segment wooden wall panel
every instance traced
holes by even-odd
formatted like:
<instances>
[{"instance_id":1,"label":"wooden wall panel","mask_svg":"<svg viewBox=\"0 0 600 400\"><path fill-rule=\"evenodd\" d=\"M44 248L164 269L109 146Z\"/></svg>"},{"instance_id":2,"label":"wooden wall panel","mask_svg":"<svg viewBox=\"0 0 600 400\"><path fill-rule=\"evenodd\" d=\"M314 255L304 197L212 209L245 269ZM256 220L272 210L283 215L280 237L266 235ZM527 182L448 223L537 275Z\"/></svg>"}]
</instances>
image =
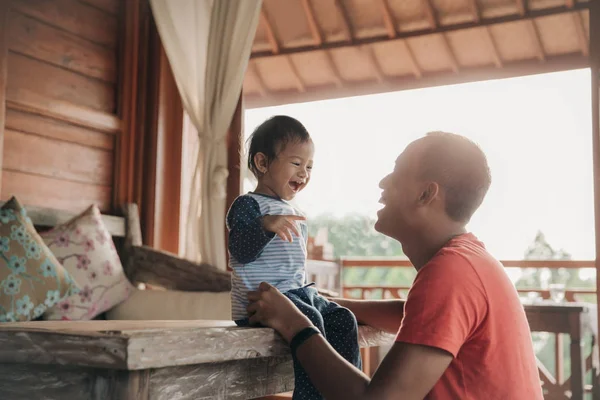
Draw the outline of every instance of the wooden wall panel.
<instances>
[{"instance_id":1,"label":"wooden wall panel","mask_svg":"<svg viewBox=\"0 0 600 400\"><path fill-rule=\"evenodd\" d=\"M114 149L115 139L113 134L108 134L100 132L87 128L59 121L55 119L32 114L30 113L8 109L6 115L6 129L10 129L14 130L38 135L56 140L79 144L90 147L112 151Z\"/></svg>"},{"instance_id":2,"label":"wooden wall panel","mask_svg":"<svg viewBox=\"0 0 600 400\"><path fill-rule=\"evenodd\" d=\"M121 2L131 1L129 0L79 0L83 3L87 4L105 12L114 15L118 14L120 7Z\"/></svg>"},{"instance_id":3,"label":"wooden wall panel","mask_svg":"<svg viewBox=\"0 0 600 400\"><path fill-rule=\"evenodd\" d=\"M5 58L7 67L5 136L3 152L1 198L6 199L15 194L23 203L76 211L95 203L104 211L114 211L118 205L112 203L116 144L121 134L122 125L117 108L118 61L120 0L11 0L11 6L6 25L8 54Z\"/></svg>"},{"instance_id":4,"label":"wooden wall panel","mask_svg":"<svg viewBox=\"0 0 600 400\"><path fill-rule=\"evenodd\" d=\"M8 100L10 100L10 94L16 89L23 89L38 93L46 97L68 102L114 114L115 110L114 86L105 83L98 80L94 80L36 59L12 52L12 47L8 57Z\"/></svg>"},{"instance_id":5,"label":"wooden wall panel","mask_svg":"<svg viewBox=\"0 0 600 400\"><path fill-rule=\"evenodd\" d=\"M109 210L111 207L111 187L94 185L51 178L14 171L4 169L1 196L4 200L14 194L17 195L23 204L42 206L73 211L82 211L93 203L97 204L102 210Z\"/></svg>"},{"instance_id":6,"label":"wooden wall panel","mask_svg":"<svg viewBox=\"0 0 600 400\"><path fill-rule=\"evenodd\" d=\"M112 178L112 154L108 151L96 149L82 145L65 142L26 133L5 129L5 136L4 140L5 146L12 150L4 155L3 169L8 170L19 171L37 175L106 186L110 186ZM22 156L27 153L27 157Z\"/></svg>"},{"instance_id":7,"label":"wooden wall panel","mask_svg":"<svg viewBox=\"0 0 600 400\"><path fill-rule=\"evenodd\" d=\"M30 17L54 27L59 26L63 31L68 32L91 42L113 48L117 48L117 38L115 34L117 31L117 19L115 15L112 15L85 4L77 0L17 0L11 6L11 10Z\"/></svg>"},{"instance_id":8,"label":"wooden wall panel","mask_svg":"<svg viewBox=\"0 0 600 400\"><path fill-rule=\"evenodd\" d=\"M17 53L37 59L62 68L111 83L115 83L116 75L116 53L113 49L91 43L72 34L29 17L13 11L9 23L9 37L11 50Z\"/></svg>"}]
</instances>

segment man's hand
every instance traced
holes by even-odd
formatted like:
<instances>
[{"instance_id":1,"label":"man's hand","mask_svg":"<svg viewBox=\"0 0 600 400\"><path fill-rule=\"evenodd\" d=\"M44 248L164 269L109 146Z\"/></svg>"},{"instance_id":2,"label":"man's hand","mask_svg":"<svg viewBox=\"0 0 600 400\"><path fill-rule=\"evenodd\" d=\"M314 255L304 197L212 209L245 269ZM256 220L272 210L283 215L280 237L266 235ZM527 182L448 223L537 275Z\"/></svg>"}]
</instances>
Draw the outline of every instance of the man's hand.
<instances>
[{"instance_id":1,"label":"man's hand","mask_svg":"<svg viewBox=\"0 0 600 400\"><path fill-rule=\"evenodd\" d=\"M290 342L296 333L305 328L313 325L311 321L286 297L274 287L263 281L259 287L258 291L248 293L249 304L247 308L249 316L249 323L254 324L259 323L272 328L279 332L288 343Z\"/></svg>"},{"instance_id":2,"label":"man's hand","mask_svg":"<svg viewBox=\"0 0 600 400\"><path fill-rule=\"evenodd\" d=\"M299 237L300 235L296 221L307 219L303 216L295 215L267 215L262 218L262 223L263 227L266 231L273 232L283 240L289 242L293 242L293 234Z\"/></svg>"}]
</instances>

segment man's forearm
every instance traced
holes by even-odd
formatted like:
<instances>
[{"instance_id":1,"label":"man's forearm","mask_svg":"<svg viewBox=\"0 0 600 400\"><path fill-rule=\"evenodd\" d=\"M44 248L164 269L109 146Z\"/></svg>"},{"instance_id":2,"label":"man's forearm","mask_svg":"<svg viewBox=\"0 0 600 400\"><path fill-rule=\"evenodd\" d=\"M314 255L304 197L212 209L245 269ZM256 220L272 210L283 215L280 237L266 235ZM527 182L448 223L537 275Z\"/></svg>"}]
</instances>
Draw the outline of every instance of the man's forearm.
<instances>
[{"instance_id":1,"label":"man's forearm","mask_svg":"<svg viewBox=\"0 0 600 400\"><path fill-rule=\"evenodd\" d=\"M348 309L354 313L357 319L360 324L368 325L386 332L393 333L397 333L399 329L402 320L405 300L398 299L386 300L359 300L335 298L331 300Z\"/></svg>"},{"instance_id":2,"label":"man's forearm","mask_svg":"<svg viewBox=\"0 0 600 400\"><path fill-rule=\"evenodd\" d=\"M321 335L314 335L299 347L296 354L298 360L308 375L311 381L324 398L331 400L343 399L344 400L359 400L367 399L366 394L370 379L338 354Z\"/></svg>"}]
</instances>

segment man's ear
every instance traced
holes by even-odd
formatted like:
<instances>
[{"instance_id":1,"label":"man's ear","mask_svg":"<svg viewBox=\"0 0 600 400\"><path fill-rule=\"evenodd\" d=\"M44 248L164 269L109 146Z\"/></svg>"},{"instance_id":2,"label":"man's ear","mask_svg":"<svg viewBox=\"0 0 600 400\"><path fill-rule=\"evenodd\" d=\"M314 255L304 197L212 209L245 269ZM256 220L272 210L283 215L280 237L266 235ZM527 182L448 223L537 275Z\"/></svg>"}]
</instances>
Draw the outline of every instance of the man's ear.
<instances>
[{"instance_id":1,"label":"man's ear","mask_svg":"<svg viewBox=\"0 0 600 400\"><path fill-rule=\"evenodd\" d=\"M435 182L429 182L423 189L420 195L419 200L419 205L427 205L431 203L438 195L440 189L439 185Z\"/></svg>"},{"instance_id":2,"label":"man's ear","mask_svg":"<svg viewBox=\"0 0 600 400\"><path fill-rule=\"evenodd\" d=\"M267 158L265 154L261 152L259 152L254 155L254 163L259 172L262 174L266 173L268 168L268 162Z\"/></svg>"}]
</instances>

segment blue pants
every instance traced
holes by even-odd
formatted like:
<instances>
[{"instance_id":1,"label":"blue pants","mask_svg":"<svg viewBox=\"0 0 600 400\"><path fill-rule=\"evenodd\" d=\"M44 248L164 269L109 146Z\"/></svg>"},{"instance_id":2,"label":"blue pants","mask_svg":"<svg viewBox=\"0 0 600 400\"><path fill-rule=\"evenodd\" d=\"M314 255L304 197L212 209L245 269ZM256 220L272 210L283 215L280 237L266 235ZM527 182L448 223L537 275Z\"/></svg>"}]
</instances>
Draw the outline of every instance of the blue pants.
<instances>
[{"instance_id":1,"label":"blue pants","mask_svg":"<svg viewBox=\"0 0 600 400\"><path fill-rule=\"evenodd\" d=\"M358 342L358 328L355 316L347 309L319 295L316 289L309 287L303 287L285 292L284 295L290 299L303 314L307 316L318 329L333 348L345 359L360 370L362 366ZM293 362L295 377L295 386L293 394L293 400L320 400L324 398L312 384L308 376L296 358L294 357ZM247 326L247 320L235 321L239 326Z\"/></svg>"}]
</instances>

